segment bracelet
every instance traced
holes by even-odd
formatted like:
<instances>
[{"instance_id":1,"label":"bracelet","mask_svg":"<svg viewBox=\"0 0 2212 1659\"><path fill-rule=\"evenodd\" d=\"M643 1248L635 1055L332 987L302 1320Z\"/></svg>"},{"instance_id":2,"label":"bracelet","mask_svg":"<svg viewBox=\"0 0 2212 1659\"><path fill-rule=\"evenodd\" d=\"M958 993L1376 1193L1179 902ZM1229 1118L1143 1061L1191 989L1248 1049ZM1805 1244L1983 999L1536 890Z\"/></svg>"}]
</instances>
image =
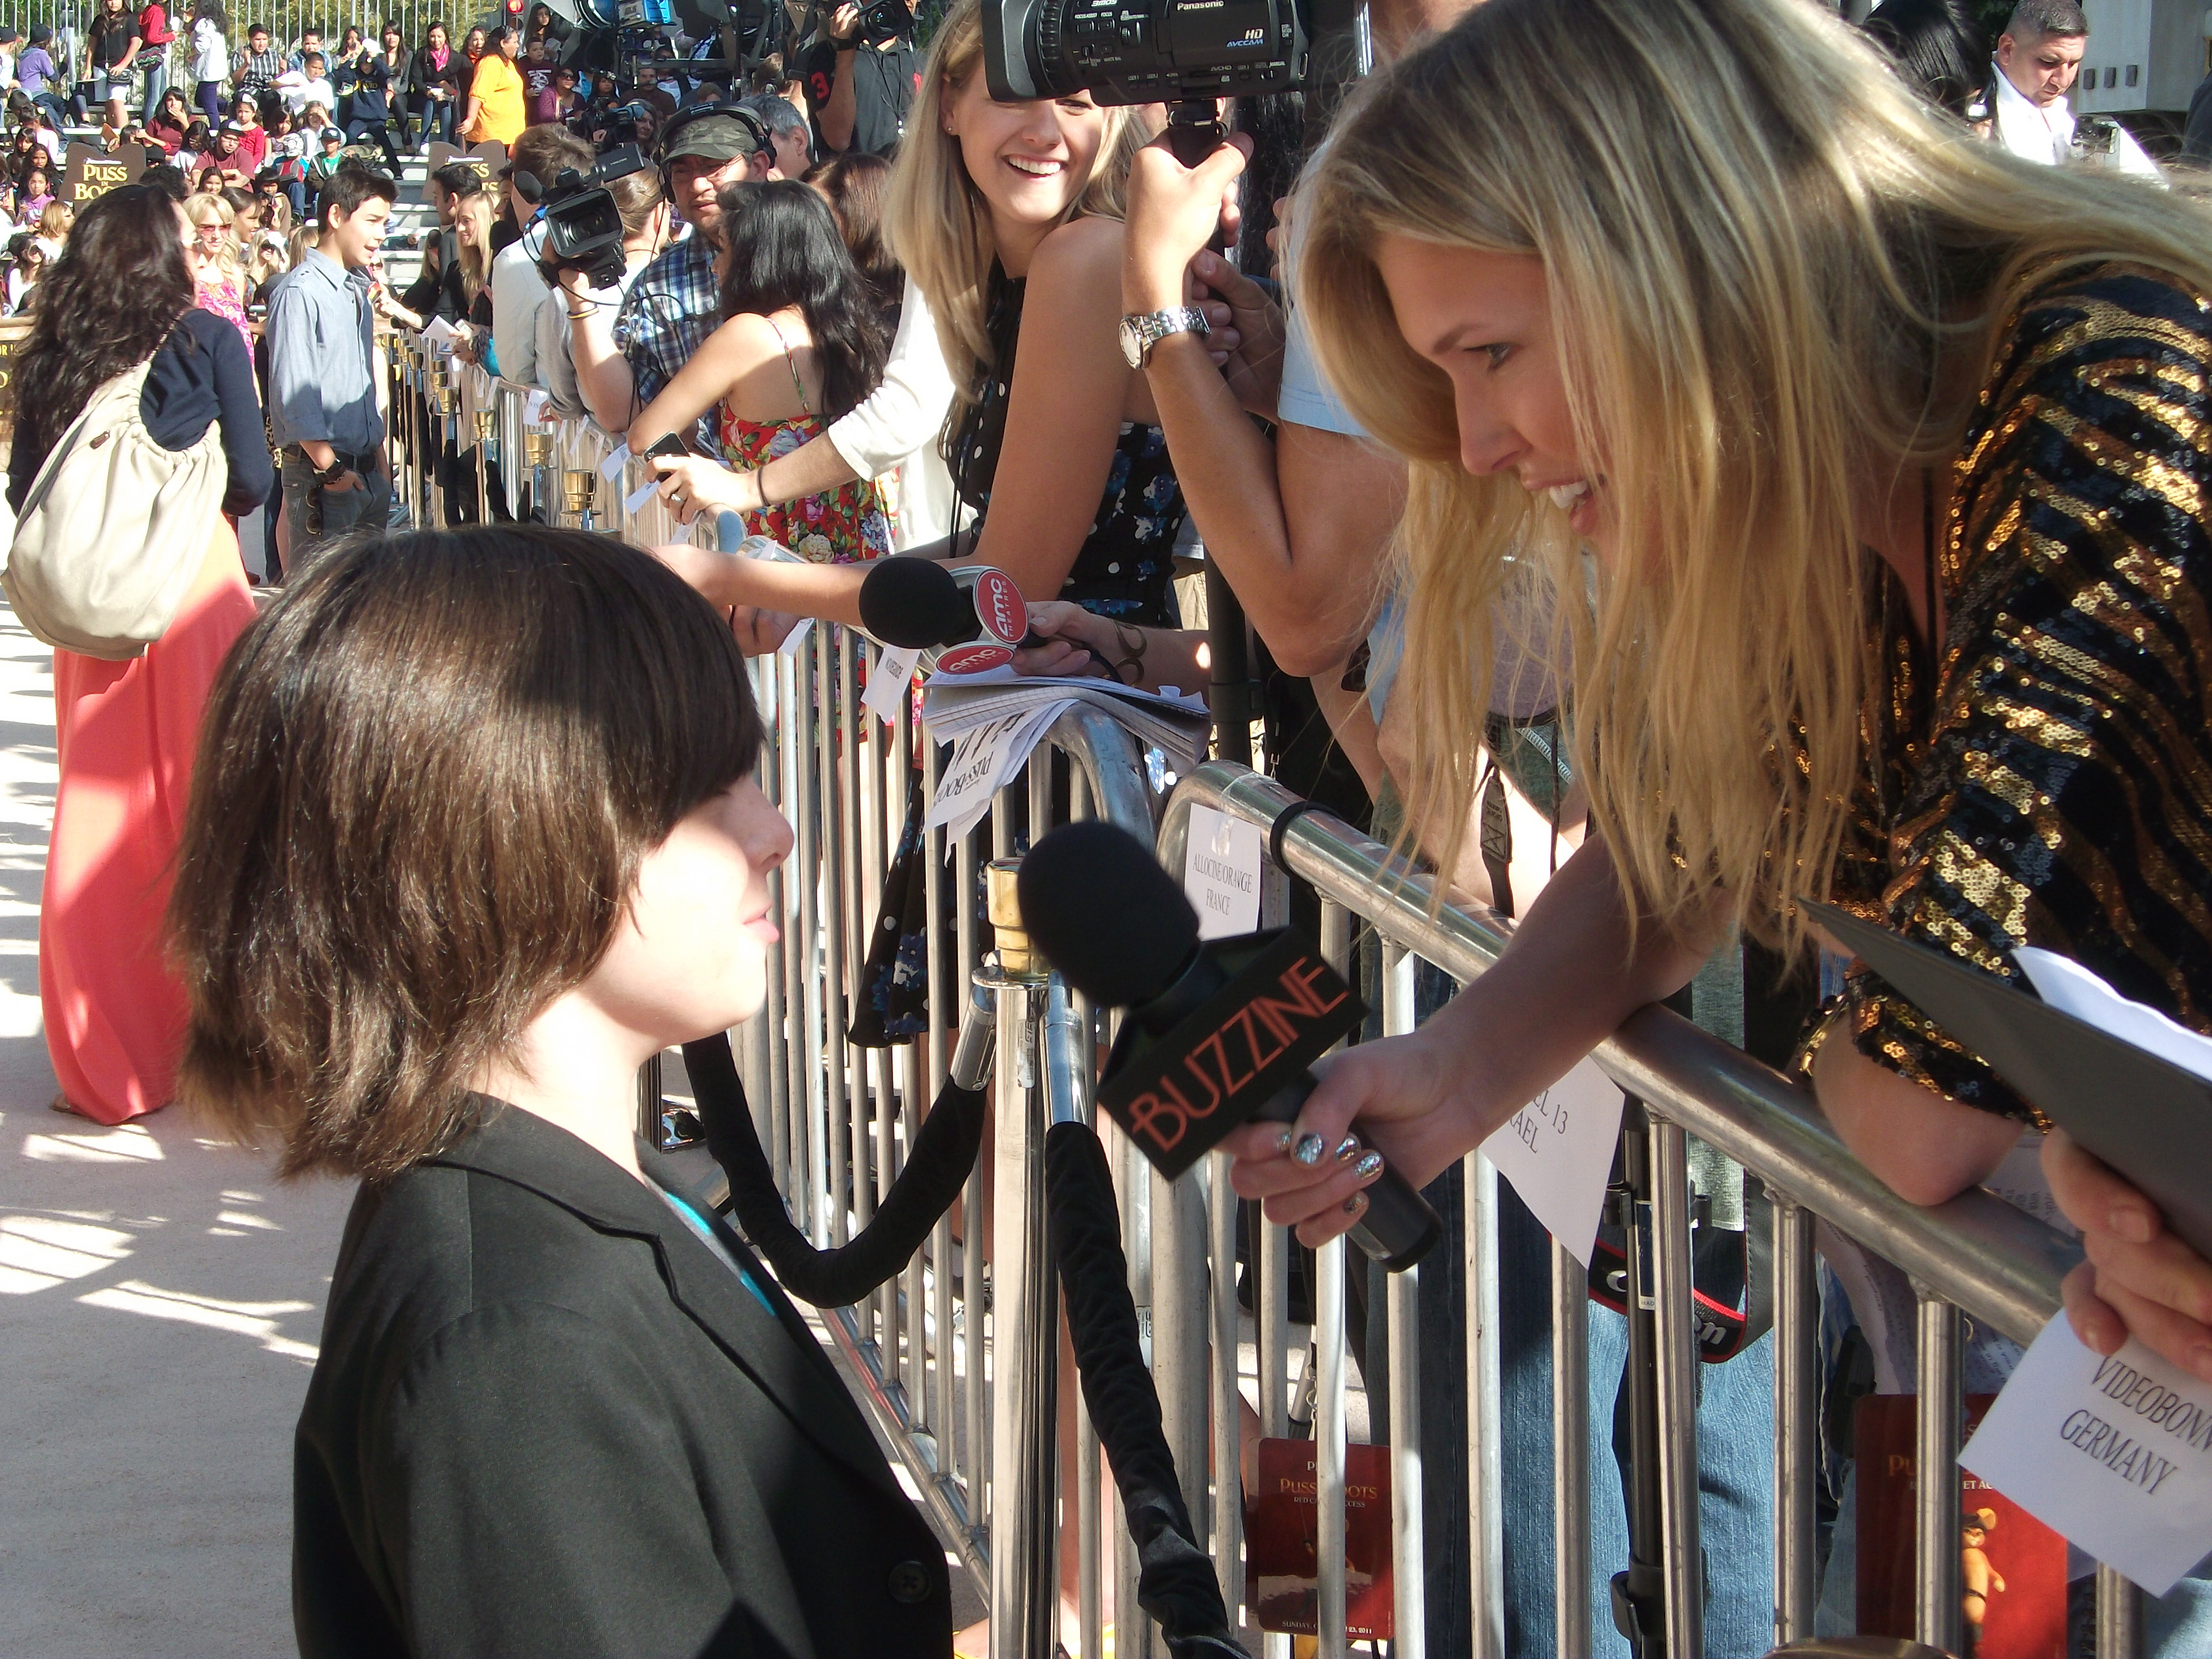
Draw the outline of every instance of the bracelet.
<instances>
[{"instance_id":1,"label":"bracelet","mask_svg":"<svg viewBox=\"0 0 2212 1659\"><path fill-rule=\"evenodd\" d=\"M1124 684L1137 684L1142 677L1142 661L1148 646L1147 637L1141 629L1109 619L1109 625L1114 629L1119 647L1127 654L1112 665Z\"/></svg>"}]
</instances>

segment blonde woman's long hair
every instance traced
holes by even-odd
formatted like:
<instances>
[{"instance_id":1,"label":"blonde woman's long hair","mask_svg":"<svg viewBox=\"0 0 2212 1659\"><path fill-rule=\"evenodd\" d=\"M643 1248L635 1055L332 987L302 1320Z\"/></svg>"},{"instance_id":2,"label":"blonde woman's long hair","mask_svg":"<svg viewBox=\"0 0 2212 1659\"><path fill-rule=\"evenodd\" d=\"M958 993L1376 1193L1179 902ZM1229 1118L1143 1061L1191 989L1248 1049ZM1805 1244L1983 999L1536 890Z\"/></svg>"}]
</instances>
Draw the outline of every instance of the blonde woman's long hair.
<instances>
[{"instance_id":1,"label":"blonde woman's long hair","mask_svg":"<svg viewBox=\"0 0 2212 1659\"><path fill-rule=\"evenodd\" d=\"M2128 259L2212 295L2212 222L2176 196L2116 177L2024 163L1917 101L1852 29L1804 0L1491 0L1363 88L1303 192L1298 287L1324 370L1366 430L1410 460L1410 493L1395 550L1408 588L1406 694L1416 697L1409 822L1454 825L1438 862L1454 866L1475 787L1496 611L1560 618L1550 649L1571 651L1575 761L1632 907L1677 938L1703 932L1720 890L1748 933L1796 949L1803 933L1792 898L1829 890L1854 788L1862 775L1869 581L1861 556L1887 484L1953 457L2008 318L2027 289L2061 270ZM1541 258L1577 448L1616 521L1620 554L1589 582L1565 513L1507 476L1472 477L1462 469L1450 385L1401 337L1374 254L1388 235Z\"/></svg>"},{"instance_id":2,"label":"blonde woman's long hair","mask_svg":"<svg viewBox=\"0 0 2212 1659\"><path fill-rule=\"evenodd\" d=\"M976 364L979 372L957 382L961 397L973 402L994 360L988 330L988 282L996 252L986 199L967 170L958 139L944 131L946 105L983 71L980 0L955 0L934 34L886 191L884 232L892 254L924 294L938 328L945 361L949 365ZM1090 177L1066 216L1093 215L1120 219L1130 160L1149 135L1127 108L1109 107L1103 137Z\"/></svg>"},{"instance_id":3,"label":"blonde woman's long hair","mask_svg":"<svg viewBox=\"0 0 2212 1659\"><path fill-rule=\"evenodd\" d=\"M457 235L453 238L453 255L459 267L465 296L471 307L489 283L494 254L491 244L495 215L490 193L478 191L460 198L454 206L455 229L465 217L477 224L473 242L465 242Z\"/></svg>"}]
</instances>

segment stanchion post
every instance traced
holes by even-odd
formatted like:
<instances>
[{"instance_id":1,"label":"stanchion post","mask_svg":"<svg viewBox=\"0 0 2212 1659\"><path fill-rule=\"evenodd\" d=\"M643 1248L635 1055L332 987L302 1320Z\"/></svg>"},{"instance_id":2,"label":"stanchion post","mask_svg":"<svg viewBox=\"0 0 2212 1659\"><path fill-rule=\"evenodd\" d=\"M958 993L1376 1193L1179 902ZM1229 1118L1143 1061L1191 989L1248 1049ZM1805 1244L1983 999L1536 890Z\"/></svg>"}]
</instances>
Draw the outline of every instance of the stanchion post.
<instances>
[{"instance_id":1,"label":"stanchion post","mask_svg":"<svg viewBox=\"0 0 2212 1659\"><path fill-rule=\"evenodd\" d=\"M2139 1587L2108 1565L2099 1563L2095 1578L2095 1659L2144 1659L2143 1595Z\"/></svg>"},{"instance_id":2,"label":"stanchion post","mask_svg":"<svg viewBox=\"0 0 2212 1659\"><path fill-rule=\"evenodd\" d=\"M1814 1530L1816 1485L1819 1478L1819 1305L1814 1269L1812 1214L1770 1188L1775 1228L1775 1640L1780 1645L1811 1637L1819 1589Z\"/></svg>"},{"instance_id":3,"label":"stanchion post","mask_svg":"<svg viewBox=\"0 0 2212 1659\"><path fill-rule=\"evenodd\" d=\"M1960 1647L1962 1619L1960 1534L1960 1497L1957 1464L1961 1437L1960 1318L1958 1310L1915 1282L1918 1299L1917 1359L1915 1597L1917 1639L1948 1652Z\"/></svg>"},{"instance_id":4,"label":"stanchion post","mask_svg":"<svg viewBox=\"0 0 2212 1659\"><path fill-rule=\"evenodd\" d=\"M974 981L997 999L997 1054L994 1121L994 1348L996 1404L992 1462L990 1659L1031 1659L1053 1653L1057 1638L1057 1431L1058 1302L1046 1231L1043 1158L1047 1091L1040 1041L1049 975L1022 934L1015 884L1018 860L996 859L988 869L989 912L998 949Z\"/></svg>"},{"instance_id":5,"label":"stanchion post","mask_svg":"<svg viewBox=\"0 0 2212 1659\"><path fill-rule=\"evenodd\" d=\"M1421 1340L1418 1266L1387 1276L1386 1294L1389 1359L1389 1447L1391 1481L1394 1638L1391 1659L1425 1659L1426 1615L1420 1405ZM1385 1036L1403 1036L1414 1030L1416 957L1395 941L1384 942L1382 1027Z\"/></svg>"},{"instance_id":6,"label":"stanchion post","mask_svg":"<svg viewBox=\"0 0 2212 1659\"><path fill-rule=\"evenodd\" d=\"M1699 1534L1696 1406L1698 1363L1693 1323L1690 1214L1691 1197L1686 1137L1680 1125L1654 1117L1650 1127L1660 1489L1662 1514L1662 1565L1666 1583L1666 1626L1669 1659L1704 1654L1702 1621L1706 1577Z\"/></svg>"},{"instance_id":7,"label":"stanchion post","mask_svg":"<svg viewBox=\"0 0 2212 1659\"><path fill-rule=\"evenodd\" d=\"M1591 1653L1593 1591L1589 1449L1589 1279L1586 1267L1556 1241L1552 1246L1553 1395L1556 1651L1563 1655Z\"/></svg>"}]
</instances>

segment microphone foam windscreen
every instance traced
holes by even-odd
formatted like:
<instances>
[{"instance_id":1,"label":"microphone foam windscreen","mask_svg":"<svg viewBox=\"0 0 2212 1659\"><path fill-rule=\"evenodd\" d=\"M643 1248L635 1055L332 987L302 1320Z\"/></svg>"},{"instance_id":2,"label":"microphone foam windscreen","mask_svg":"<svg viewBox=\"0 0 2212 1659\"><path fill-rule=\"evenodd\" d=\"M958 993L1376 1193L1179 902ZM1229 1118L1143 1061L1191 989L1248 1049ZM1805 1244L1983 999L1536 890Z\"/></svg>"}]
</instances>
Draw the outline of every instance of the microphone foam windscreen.
<instances>
[{"instance_id":1,"label":"microphone foam windscreen","mask_svg":"<svg viewBox=\"0 0 2212 1659\"><path fill-rule=\"evenodd\" d=\"M1187 897L1146 843L1128 832L1099 820L1056 828L1036 842L1022 860L1017 886L1024 932L1067 983L1105 1006L1136 1006L1151 1001L1171 984L1199 939L1198 919Z\"/></svg>"},{"instance_id":2,"label":"microphone foam windscreen","mask_svg":"<svg viewBox=\"0 0 2212 1659\"><path fill-rule=\"evenodd\" d=\"M901 556L878 561L871 567L859 593L858 605L865 627L877 638L894 647L926 649L967 640L978 632L974 605L944 566L933 559Z\"/></svg>"}]
</instances>

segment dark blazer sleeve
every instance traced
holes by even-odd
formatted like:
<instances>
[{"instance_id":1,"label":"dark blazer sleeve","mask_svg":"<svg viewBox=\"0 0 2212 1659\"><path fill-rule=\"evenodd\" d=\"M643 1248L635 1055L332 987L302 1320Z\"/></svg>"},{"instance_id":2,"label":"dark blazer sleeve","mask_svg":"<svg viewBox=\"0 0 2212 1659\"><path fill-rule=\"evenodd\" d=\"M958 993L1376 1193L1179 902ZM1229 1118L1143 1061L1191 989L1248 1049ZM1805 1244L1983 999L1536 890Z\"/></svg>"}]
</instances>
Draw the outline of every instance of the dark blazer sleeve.
<instances>
[{"instance_id":1,"label":"dark blazer sleeve","mask_svg":"<svg viewBox=\"0 0 2212 1659\"><path fill-rule=\"evenodd\" d=\"M269 500L276 479L252 356L234 325L210 313L198 313L214 326L203 331L212 336L214 378L224 449L230 475L222 510L234 516L243 516Z\"/></svg>"},{"instance_id":2,"label":"dark blazer sleeve","mask_svg":"<svg viewBox=\"0 0 2212 1659\"><path fill-rule=\"evenodd\" d=\"M150 437L167 450L182 450L201 441L211 422L219 423L229 476L222 509L236 516L251 511L267 499L273 484L273 472L250 355L233 324L197 307L186 313L149 362L140 410Z\"/></svg>"},{"instance_id":3,"label":"dark blazer sleeve","mask_svg":"<svg viewBox=\"0 0 2212 1659\"><path fill-rule=\"evenodd\" d=\"M714 1653L768 1659L749 1620L730 1620L736 1590L720 1565L672 1416L655 1405L665 1383L593 1321L557 1305L508 1303L459 1316L419 1349L387 1397L368 1449L378 1536L401 1558L390 1564L405 1599L398 1612L410 1653L423 1659L499 1653L619 1656ZM763 1510L756 1535L772 1535Z\"/></svg>"}]
</instances>

